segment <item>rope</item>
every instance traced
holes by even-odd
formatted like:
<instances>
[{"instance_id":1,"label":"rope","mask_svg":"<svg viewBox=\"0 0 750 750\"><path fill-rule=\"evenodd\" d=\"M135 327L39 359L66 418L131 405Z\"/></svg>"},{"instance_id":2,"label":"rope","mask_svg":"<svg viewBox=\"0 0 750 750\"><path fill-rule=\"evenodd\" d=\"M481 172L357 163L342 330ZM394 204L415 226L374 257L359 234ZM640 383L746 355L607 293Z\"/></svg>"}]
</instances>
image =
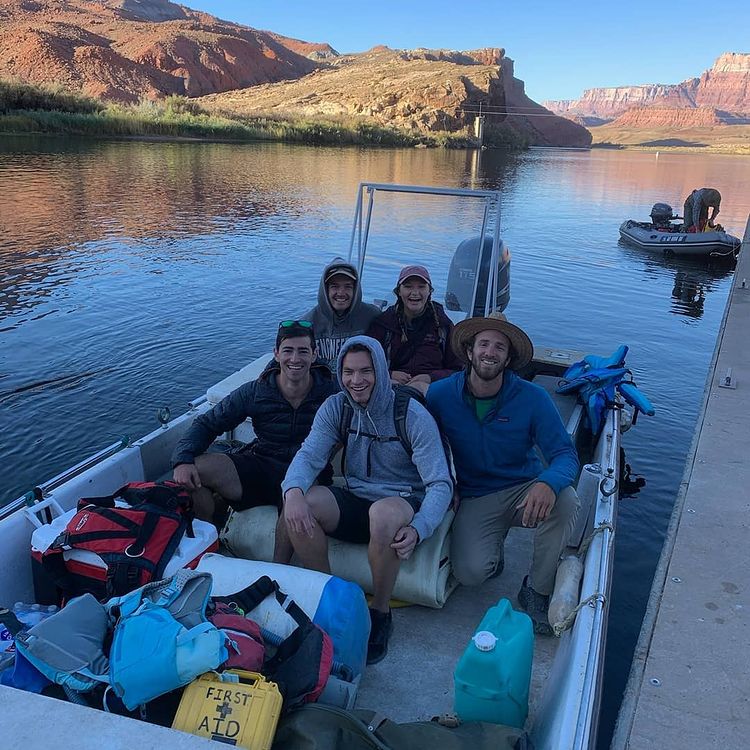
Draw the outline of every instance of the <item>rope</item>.
<instances>
[{"instance_id":1,"label":"rope","mask_svg":"<svg viewBox=\"0 0 750 750\"><path fill-rule=\"evenodd\" d=\"M555 623L552 627L555 636L560 637L564 631L570 628L575 620L578 612L584 607L592 604L598 600L603 603L605 600L605 596L599 592L595 592L577 605L565 619L559 623Z\"/></svg>"},{"instance_id":2,"label":"rope","mask_svg":"<svg viewBox=\"0 0 750 750\"><path fill-rule=\"evenodd\" d=\"M555 636L560 637L564 631L570 628L574 622L578 613L583 607L591 605L598 600L603 603L606 599L605 595L599 592L595 592L577 605L561 622L553 623L552 628ZM594 528L589 536L585 539L581 545L579 554L582 558L586 553L592 541L596 535L606 530L614 531L613 525L610 522L604 521Z\"/></svg>"},{"instance_id":3,"label":"rope","mask_svg":"<svg viewBox=\"0 0 750 750\"><path fill-rule=\"evenodd\" d=\"M608 530L614 533L614 527L610 522L604 521L594 528L592 532L583 542L580 547L579 554L580 557L584 557L594 537L599 533Z\"/></svg>"}]
</instances>

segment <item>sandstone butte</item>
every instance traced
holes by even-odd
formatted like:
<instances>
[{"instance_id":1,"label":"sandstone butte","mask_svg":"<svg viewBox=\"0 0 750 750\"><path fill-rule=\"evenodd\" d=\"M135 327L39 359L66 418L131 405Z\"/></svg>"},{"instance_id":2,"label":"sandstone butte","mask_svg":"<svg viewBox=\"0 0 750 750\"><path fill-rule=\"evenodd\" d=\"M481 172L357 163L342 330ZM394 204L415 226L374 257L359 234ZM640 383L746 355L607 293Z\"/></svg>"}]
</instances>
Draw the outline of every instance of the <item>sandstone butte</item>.
<instances>
[{"instance_id":1,"label":"sandstone butte","mask_svg":"<svg viewBox=\"0 0 750 750\"><path fill-rule=\"evenodd\" d=\"M534 145L585 146L590 145L590 135L586 130L562 118L555 117L525 95L523 82L513 76L513 60L506 58L502 49L486 49L463 52L443 50L393 50L381 46L362 54L341 56L328 67L294 81L287 81L202 97L198 102L207 110L255 116L267 114L283 117L365 119L379 125L426 133L444 132L459 133L471 126L482 105L489 127L509 131L525 137Z\"/></svg>"},{"instance_id":2,"label":"sandstone butte","mask_svg":"<svg viewBox=\"0 0 750 750\"><path fill-rule=\"evenodd\" d=\"M700 75L677 84L657 84L587 89L579 99L544 102L545 106L551 111L588 126L596 126L608 123L625 128L655 128L672 126L678 128L750 124L750 53L725 53L719 57L711 68Z\"/></svg>"},{"instance_id":3,"label":"sandstone butte","mask_svg":"<svg viewBox=\"0 0 750 750\"><path fill-rule=\"evenodd\" d=\"M0 77L34 83L53 83L106 100L130 103L176 94L201 98L202 106L244 114L270 114L313 117L345 117L424 133L441 131L465 133L472 124L481 101L491 127L517 135L534 145L589 146L592 137L582 126L552 114L526 96L523 82L513 76L513 63L500 48L462 52L435 50L394 51L383 46L359 55L339 55L330 45L311 43L228 22L165 0L0 0Z\"/></svg>"}]
</instances>

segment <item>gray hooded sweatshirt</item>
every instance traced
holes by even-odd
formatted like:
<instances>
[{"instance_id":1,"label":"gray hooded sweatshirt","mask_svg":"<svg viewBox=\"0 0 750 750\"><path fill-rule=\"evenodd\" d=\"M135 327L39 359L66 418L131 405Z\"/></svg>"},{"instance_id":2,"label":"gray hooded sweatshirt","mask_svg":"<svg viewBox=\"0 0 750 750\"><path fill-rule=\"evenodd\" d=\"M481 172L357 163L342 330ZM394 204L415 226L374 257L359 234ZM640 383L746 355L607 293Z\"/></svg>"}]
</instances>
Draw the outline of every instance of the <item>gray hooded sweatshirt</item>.
<instances>
[{"instance_id":1,"label":"gray hooded sweatshirt","mask_svg":"<svg viewBox=\"0 0 750 750\"><path fill-rule=\"evenodd\" d=\"M345 343L338 356L336 374L342 391L327 398L315 416L311 430L289 467L281 486L283 492L295 487L307 492L328 460L335 446L343 441L340 431L342 405L347 398L354 411L347 445L345 475L348 489L358 497L372 502L390 496L398 496L418 501L419 508L411 522L422 540L429 538L442 520L452 498L452 484L442 443L436 423L425 407L414 399L410 400L406 420L406 430L413 452L411 459L397 438L394 422L394 395L382 346L374 338L356 335ZM365 407L358 405L344 388L342 382L342 362L347 351L355 343L364 344L371 353L375 371L375 384L369 402Z\"/></svg>"},{"instance_id":2,"label":"gray hooded sweatshirt","mask_svg":"<svg viewBox=\"0 0 750 750\"><path fill-rule=\"evenodd\" d=\"M337 256L325 268L321 277L318 294L318 304L303 316L303 320L309 320L313 323L319 362L325 363L333 370L336 364L338 354L345 340L352 336L365 333L371 322L382 312L374 305L362 302L362 292L360 282L356 282L351 306L345 313L339 314L331 307L326 290L325 279L330 270L335 267L346 267L357 276L356 267Z\"/></svg>"}]
</instances>

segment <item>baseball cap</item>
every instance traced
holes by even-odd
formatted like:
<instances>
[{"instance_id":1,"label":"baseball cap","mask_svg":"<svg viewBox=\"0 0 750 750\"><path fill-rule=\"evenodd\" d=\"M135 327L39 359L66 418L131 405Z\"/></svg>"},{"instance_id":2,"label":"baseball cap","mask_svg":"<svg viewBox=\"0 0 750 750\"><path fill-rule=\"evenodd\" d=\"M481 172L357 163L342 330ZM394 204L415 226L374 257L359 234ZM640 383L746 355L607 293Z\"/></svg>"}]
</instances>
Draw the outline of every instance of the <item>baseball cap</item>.
<instances>
[{"instance_id":1,"label":"baseball cap","mask_svg":"<svg viewBox=\"0 0 750 750\"><path fill-rule=\"evenodd\" d=\"M423 280L431 286L432 286L431 279L429 273L425 267L420 265L410 265L402 268L398 278L397 286L404 282L407 279L411 277L417 277Z\"/></svg>"},{"instance_id":2,"label":"baseball cap","mask_svg":"<svg viewBox=\"0 0 750 750\"><path fill-rule=\"evenodd\" d=\"M358 281L356 270L352 266L346 265L341 265L337 266L334 266L328 270L325 276L324 283L328 283L331 279L333 277L337 275L342 275L347 277L356 282Z\"/></svg>"}]
</instances>

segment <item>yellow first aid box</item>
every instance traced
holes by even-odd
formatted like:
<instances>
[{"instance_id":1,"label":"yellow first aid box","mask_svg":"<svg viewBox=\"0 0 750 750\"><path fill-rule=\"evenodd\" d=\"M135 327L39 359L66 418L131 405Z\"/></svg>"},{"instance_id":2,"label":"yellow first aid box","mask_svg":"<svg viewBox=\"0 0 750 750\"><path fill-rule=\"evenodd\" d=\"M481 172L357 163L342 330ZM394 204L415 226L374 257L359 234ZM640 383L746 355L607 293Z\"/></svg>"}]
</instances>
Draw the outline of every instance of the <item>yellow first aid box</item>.
<instances>
[{"instance_id":1,"label":"yellow first aid box","mask_svg":"<svg viewBox=\"0 0 750 750\"><path fill-rule=\"evenodd\" d=\"M188 685L185 689L172 725L176 729L250 750L270 750L282 707L282 697L276 684L265 680L261 674L239 670L228 670L222 673L206 673Z\"/></svg>"}]
</instances>

